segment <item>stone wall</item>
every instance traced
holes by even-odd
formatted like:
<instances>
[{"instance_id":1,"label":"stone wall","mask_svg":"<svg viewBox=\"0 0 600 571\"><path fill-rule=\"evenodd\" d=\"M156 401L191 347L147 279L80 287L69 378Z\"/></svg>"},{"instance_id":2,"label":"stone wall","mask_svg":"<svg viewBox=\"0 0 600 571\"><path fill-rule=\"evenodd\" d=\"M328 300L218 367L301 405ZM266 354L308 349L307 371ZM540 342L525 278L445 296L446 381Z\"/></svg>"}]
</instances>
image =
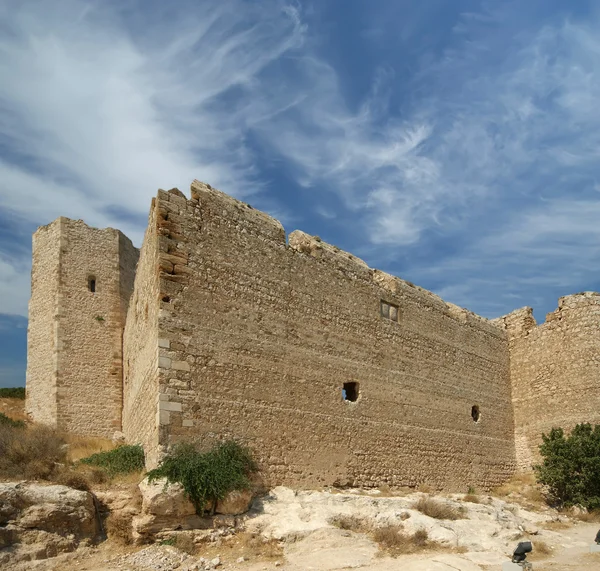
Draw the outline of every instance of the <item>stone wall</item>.
<instances>
[{"instance_id":1,"label":"stone wall","mask_svg":"<svg viewBox=\"0 0 600 571\"><path fill-rule=\"evenodd\" d=\"M159 309L158 250L158 240L155 201L153 200L148 223L136 273L133 293L130 302L124 334L123 350L124 370L123 403L123 430L128 442L143 444L149 466L155 464L158 457L158 318Z\"/></svg>"},{"instance_id":2,"label":"stone wall","mask_svg":"<svg viewBox=\"0 0 600 571\"><path fill-rule=\"evenodd\" d=\"M495 321L508 332L509 338L513 402L515 421L515 439L518 469L522 471L529 470L532 464L539 460L538 446L541 442L541 433L547 433L554 427L561 427L568 431L580 422L600 423L600 397L598 375L600 360L600 294L588 292L559 298L558 309L548 314L545 322L537 327L531 308L523 308Z\"/></svg>"},{"instance_id":3,"label":"stone wall","mask_svg":"<svg viewBox=\"0 0 600 571\"><path fill-rule=\"evenodd\" d=\"M270 483L306 486L334 484L373 485L416 485L427 482L432 486L465 490L470 485L484 490L505 480L514 470L513 420L510 395L507 335L500 328L409 283L367 267L361 260L300 232L291 233L288 246L284 231L278 221L197 181L192 186L192 200L176 192L159 192L154 207L159 215L160 316L158 322L159 363L160 445L199 437L207 444L220 437L235 437L252 446ZM345 382L348 396L358 388L356 402L342 399ZM143 382L139 373L131 382Z\"/></svg>"},{"instance_id":4,"label":"stone wall","mask_svg":"<svg viewBox=\"0 0 600 571\"><path fill-rule=\"evenodd\" d=\"M33 420L51 424L63 430L78 434L109 437L121 428L122 394L122 334L124 323L123 308L127 306L133 283L137 252L129 240L117 230L89 228L84 222L61 218L50 226L58 231L44 235L43 247L38 247L34 240L34 266L41 268L48 263L43 261L51 251L53 263L57 261L57 279L48 280L44 275L33 281L30 311L30 342L28 362L31 372L28 379L27 390L29 400L33 403L50 396L43 407L29 406ZM52 357L36 352L34 338L46 334L47 322L55 324L52 339L56 349ZM39 303L32 301L46 296L45 291L51 292L57 301L50 313L44 307L41 319ZM56 392L48 396L48 381L40 376L40 371L53 370ZM56 409L55 417L49 418L42 408Z\"/></svg>"},{"instance_id":5,"label":"stone wall","mask_svg":"<svg viewBox=\"0 0 600 571\"><path fill-rule=\"evenodd\" d=\"M60 238L63 219L59 218L49 225L41 227L34 233L32 244L33 251L31 280L32 292L29 305L28 340L28 352L26 382L26 412L38 422L50 425L57 425L57 328Z\"/></svg>"}]
</instances>

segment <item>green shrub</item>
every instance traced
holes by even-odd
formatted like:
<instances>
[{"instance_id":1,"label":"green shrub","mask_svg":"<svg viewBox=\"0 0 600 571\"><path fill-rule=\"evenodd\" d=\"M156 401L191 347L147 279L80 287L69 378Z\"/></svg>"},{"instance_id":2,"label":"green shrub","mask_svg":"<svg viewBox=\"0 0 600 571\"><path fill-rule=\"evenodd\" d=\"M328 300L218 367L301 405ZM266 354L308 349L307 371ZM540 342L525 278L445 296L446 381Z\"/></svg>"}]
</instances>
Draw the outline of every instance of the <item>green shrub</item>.
<instances>
[{"instance_id":1,"label":"green shrub","mask_svg":"<svg viewBox=\"0 0 600 571\"><path fill-rule=\"evenodd\" d=\"M561 428L553 428L548 435L542 434L543 442L539 449L543 459L542 463L534 467L538 482L547 487L550 500L566 507L574 505L580 505L589 509L600 509L600 426L593 427L588 423L577 425L567 438Z\"/></svg>"},{"instance_id":2,"label":"green shrub","mask_svg":"<svg viewBox=\"0 0 600 571\"><path fill-rule=\"evenodd\" d=\"M7 416L3 413L0 413L0 425L11 426L9 427L18 428L24 428L25 426L25 422L21 420L14 420Z\"/></svg>"},{"instance_id":3,"label":"green shrub","mask_svg":"<svg viewBox=\"0 0 600 571\"><path fill-rule=\"evenodd\" d=\"M25 387L15 387L13 388L0 388L0 398L12 398L25 399Z\"/></svg>"},{"instance_id":4,"label":"green shrub","mask_svg":"<svg viewBox=\"0 0 600 571\"><path fill-rule=\"evenodd\" d=\"M208 452L201 453L193 444L183 443L176 445L173 449L162 461L158 468L151 470L148 474L149 482L161 478L166 478L168 483L180 483L188 496L195 506L196 510L200 516L204 513L207 502L212 502L211 513L214 513L217 501L223 499L230 491L248 489L250 485L250 475L258 469L248 449L233 441L227 441L216 446Z\"/></svg>"},{"instance_id":5,"label":"green shrub","mask_svg":"<svg viewBox=\"0 0 600 571\"><path fill-rule=\"evenodd\" d=\"M144 452L141 445L122 445L112 450L94 454L81 460L80 463L87 465L96 466L102 468L111 476L119 474L125 474L143 470L145 465Z\"/></svg>"}]
</instances>

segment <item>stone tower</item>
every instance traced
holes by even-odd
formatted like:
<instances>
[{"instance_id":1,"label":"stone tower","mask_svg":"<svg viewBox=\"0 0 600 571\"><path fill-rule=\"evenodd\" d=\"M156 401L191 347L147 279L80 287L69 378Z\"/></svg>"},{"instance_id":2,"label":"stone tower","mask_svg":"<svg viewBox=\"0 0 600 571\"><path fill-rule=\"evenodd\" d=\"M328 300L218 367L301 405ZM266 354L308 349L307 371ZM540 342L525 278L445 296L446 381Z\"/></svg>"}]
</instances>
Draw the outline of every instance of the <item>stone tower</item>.
<instances>
[{"instance_id":1,"label":"stone tower","mask_svg":"<svg viewBox=\"0 0 600 571\"><path fill-rule=\"evenodd\" d=\"M27 385L27 411L33 420L73 433L109 437L121 428L122 402L122 336L139 253L128 238L119 231L111 228L99 229L89 227L81 220L75 221L62 217L38 229L33 238L32 293L29 308Z\"/></svg>"}]
</instances>

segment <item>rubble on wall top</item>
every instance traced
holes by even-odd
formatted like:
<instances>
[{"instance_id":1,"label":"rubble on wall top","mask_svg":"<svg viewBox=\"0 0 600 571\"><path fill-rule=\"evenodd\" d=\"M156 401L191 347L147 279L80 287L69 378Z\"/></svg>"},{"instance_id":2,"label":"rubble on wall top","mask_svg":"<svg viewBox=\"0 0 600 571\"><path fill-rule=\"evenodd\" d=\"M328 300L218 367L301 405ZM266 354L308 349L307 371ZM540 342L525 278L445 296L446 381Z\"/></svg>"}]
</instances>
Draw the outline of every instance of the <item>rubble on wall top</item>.
<instances>
[{"instance_id":1,"label":"rubble on wall top","mask_svg":"<svg viewBox=\"0 0 600 571\"><path fill-rule=\"evenodd\" d=\"M328 243L324 242L317 236L312 236L300 230L295 230L288 235L288 245L294 250L311 256L316 258L334 262L345 269L364 276L362 277L368 277L369 269L368 265L361 259Z\"/></svg>"},{"instance_id":2,"label":"rubble on wall top","mask_svg":"<svg viewBox=\"0 0 600 571\"><path fill-rule=\"evenodd\" d=\"M191 199L200 201L203 197L214 200L218 200L230 213L234 212L236 218L241 220L245 219L262 229L264 235L273 240L280 243L285 244L285 231L281 222L263 211L255 209L250 205L214 188L209 184L202 182L198 180L194 180L191 185Z\"/></svg>"}]
</instances>

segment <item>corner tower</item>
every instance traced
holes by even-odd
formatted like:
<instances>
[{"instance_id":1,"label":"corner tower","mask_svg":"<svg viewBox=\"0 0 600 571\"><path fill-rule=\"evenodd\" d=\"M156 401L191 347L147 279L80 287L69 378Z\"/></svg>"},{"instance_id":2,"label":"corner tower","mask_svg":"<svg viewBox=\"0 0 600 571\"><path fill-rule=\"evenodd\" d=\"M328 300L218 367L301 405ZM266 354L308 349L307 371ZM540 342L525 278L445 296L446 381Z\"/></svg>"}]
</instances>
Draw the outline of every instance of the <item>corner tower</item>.
<instances>
[{"instance_id":1,"label":"corner tower","mask_svg":"<svg viewBox=\"0 0 600 571\"><path fill-rule=\"evenodd\" d=\"M121 428L122 394L122 336L139 253L128 238L118 230L90 228L81 220L75 221L62 217L38 229L33 237L32 288L29 308L27 387L26 409L32 420L78 434L109 437Z\"/></svg>"}]
</instances>

